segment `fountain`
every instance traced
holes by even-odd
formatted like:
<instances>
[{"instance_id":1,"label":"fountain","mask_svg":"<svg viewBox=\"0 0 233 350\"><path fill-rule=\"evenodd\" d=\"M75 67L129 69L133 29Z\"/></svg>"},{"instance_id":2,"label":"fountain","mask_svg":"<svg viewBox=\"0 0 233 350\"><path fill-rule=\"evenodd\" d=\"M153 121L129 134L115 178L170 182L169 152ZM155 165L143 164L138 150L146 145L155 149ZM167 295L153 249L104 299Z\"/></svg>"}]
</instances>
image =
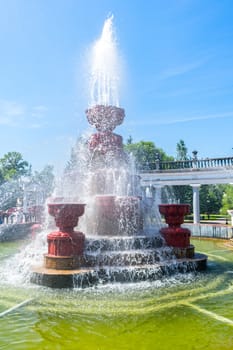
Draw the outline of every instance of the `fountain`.
<instances>
[{"instance_id":1,"label":"fountain","mask_svg":"<svg viewBox=\"0 0 233 350\"><path fill-rule=\"evenodd\" d=\"M49 226L48 243L45 239L46 230L37 235L25 250L25 242L10 242L1 244L0 255L0 295L1 299L0 310L1 325L0 336L0 348L13 350L24 349L148 349L158 348L163 349L232 349L232 337L233 311L230 307L233 295L232 280L232 268L233 260L232 247L219 240L204 240L192 238L197 249L209 255L210 267L205 274L194 273L176 273L169 277L169 273L190 270L194 267L204 268L203 264L197 265L195 259L199 256L193 250L188 231L180 231L184 216L188 210L186 205L170 205L160 206L161 214L166 216L168 227L161 227L161 235L158 229L148 230L142 217L143 200L135 189L138 179L126 173L118 166L114 170L104 166L105 157L99 152L100 161L92 152L91 137L88 143L88 150L95 159L86 170L83 176L74 176L71 180L76 180L74 190L65 192L73 195L78 194L74 200L56 193L56 199L49 201L50 218L55 220L58 230ZM35 280L41 278L41 285L54 287L89 286L100 283L97 288L49 289L30 283L28 276L24 271L31 271L31 262L36 260L34 255L39 256L38 265L33 271ZM101 282L143 281L143 283L121 283L101 284ZM121 165L128 159L115 147L116 153L122 154ZM48 255L53 266L45 267ZM122 178L131 182L129 187L122 183ZM47 250L44 256L44 267L39 267L42 263L43 253ZM22 262L26 249L28 260ZM111 185L116 182L118 186L113 191ZM122 218L122 226L114 217ZM87 178L87 184L83 182L83 177ZM103 105L100 100L95 105ZM204 264L207 258L202 255ZM107 154L110 161L110 150ZM125 170L132 169L127 165ZM74 218L69 217L71 211ZM177 258L177 254L184 255ZM72 269L68 269L70 262Z\"/></svg>"},{"instance_id":2,"label":"fountain","mask_svg":"<svg viewBox=\"0 0 233 350\"><path fill-rule=\"evenodd\" d=\"M101 39L94 45L95 57L92 73L93 80L92 85L93 91L91 95L93 99L90 106L86 111L87 120L97 131L88 138L85 151L89 156L84 169L74 169L71 177L66 182L71 178L71 183L75 180L79 187L79 194L74 203L61 197L48 204L48 211L54 218L59 230L47 235L48 253L44 255L44 267L33 267L31 282L51 287L85 287L100 283L154 280L160 278L161 274L170 274L178 271L201 270L205 268L207 257L203 255L195 255L193 246L189 242L190 233L187 229L179 227L188 211L188 205L159 205L160 212L165 215L169 227L160 229L161 234L155 230L151 233L143 226L143 200L138 190L140 186L140 178L131 173L129 159L123 148L123 141L121 136L113 132L118 125L122 124L125 116L125 110L118 106L117 84L118 80L116 65L117 60L115 59L116 49L113 37L112 22L112 16L106 20ZM80 194L86 190L85 199L88 221L85 230L85 235L81 232L74 231L80 216L85 216L84 211L85 206ZM88 179L88 187L85 181L84 177ZM77 187L73 182L73 191Z\"/></svg>"}]
</instances>

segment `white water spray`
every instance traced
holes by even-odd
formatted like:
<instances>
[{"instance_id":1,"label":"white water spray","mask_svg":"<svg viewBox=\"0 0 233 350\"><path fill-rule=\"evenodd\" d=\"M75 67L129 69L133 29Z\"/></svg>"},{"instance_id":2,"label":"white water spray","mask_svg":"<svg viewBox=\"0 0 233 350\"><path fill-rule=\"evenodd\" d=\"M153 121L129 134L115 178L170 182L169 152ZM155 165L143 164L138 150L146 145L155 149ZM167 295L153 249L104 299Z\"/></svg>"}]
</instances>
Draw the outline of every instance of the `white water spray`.
<instances>
[{"instance_id":1,"label":"white water spray","mask_svg":"<svg viewBox=\"0 0 233 350\"><path fill-rule=\"evenodd\" d=\"M93 46L91 54L91 66L90 89L91 98L90 103L91 106L96 105L110 105L119 106L119 88L120 74L121 68L119 63L120 59L117 48L117 44L116 39L114 34L113 23L113 15L105 20L101 36L95 43Z\"/></svg>"}]
</instances>

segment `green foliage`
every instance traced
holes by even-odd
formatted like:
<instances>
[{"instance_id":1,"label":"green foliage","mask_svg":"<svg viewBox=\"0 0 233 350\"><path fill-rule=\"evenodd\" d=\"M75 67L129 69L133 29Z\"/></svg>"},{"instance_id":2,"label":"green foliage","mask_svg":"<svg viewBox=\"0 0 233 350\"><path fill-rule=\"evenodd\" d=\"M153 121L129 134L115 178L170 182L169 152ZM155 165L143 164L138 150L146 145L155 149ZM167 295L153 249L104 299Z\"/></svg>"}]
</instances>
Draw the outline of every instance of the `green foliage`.
<instances>
[{"instance_id":1,"label":"green foliage","mask_svg":"<svg viewBox=\"0 0 233 350\"><path fill-rule=\"evenodd\" d=\"M176 148L177 156L177 160L181 160L180 161L184 160L188 160L188 150L186 146L184 141L182 140L181 140L177 143Z\"/></svg>"},{"instance_id":2,"label":"green foliage","mask_svg":"<svg viewBox=\"0 0 233 350\"><path fill-rule=\"evenodd\" d=\"M9 152L3 156L4 157L0 159L0 184L10 180L20 178L18 177L29 175L31 172L31 167L27 161L23 160L21 153L17 152Z\"/></svg>"},{"instance_id":3,"label":"green foliage","mask_svg":"<svg viewBox=\"0 0 233 350\"><path fill-rule=\"evenodd\" d=\"M154 143L150 141L141 141L137 143L132 143L132 138L130 137L127 144L125 145L125 149L129 154L133 154L135 158L138 169L146 168L151 170L156 169L156 161L173 160L173 157L169 157L162 149L156 147Z\"/></svg>"},{"instance_id":4,"label":"green foliage","mask_svg":"<svg viewBox=\"0 0 233 350\"><path fill-rule=\"evenodd\" d=\"M225 185L225 186L222 198L222 206L220 212L225 215L227 214L227 210L233 209L233 186L229 184L230 185Z\"/></svg>"},{"instance_id":5,"label":"green foliage","mask_svg":"<svg viewBox=\"0 0 233 350\"><path fill-rule=\"evenodd\" d=\"M41 205L45 202L46 198L52 194L54 187L54 182L53 167L47 164L41 172L35 171L35 174L25 177L25 176L14 178L9 181L5 181L0 187L0 209L5 210L11 207L15 207L19 203L23 204L24 191L27 191L28 195L30 192L30 198L28 198L32 205L37 205L38 197Z\"/></svg>"},{"instance_id":6,"label":"green foliage","mask_svg":"<svg viewBox=\"0 0 233 350\"><path fill-rule=\"evenodd\" d=\"M0 187L0 210L5 210L11 207L15 207L17 203L17 199L23 197L23 191L18 180L12 180L8 182L4 182Z\"/></svg>"},{"instance_id":7,"label":"green foliage","mask_svg":"<svg viewBox=\"0 0 233 350\"><path fill-rule=\"evenodd\" d=\"M216 214L220 212L223 194L224 189L224 185L202 185L200 189L200 212L204 214L204 213L209 214Z\"/></svg>"},{"instance_id":8,"label":"green foliage","mask_svg":"<svg viewBox=\"0 0 233 350\"><path fill-rule=\"evenodd\" d=\"M189 204L191 208L190 209L192 212L192 190L191 186L186 185L184 186L179 186L175 185L177 186L165 186L163 190L162 191L162 198L163 202L167 202L171 201L175 203L185 203Z\"/></svg>"},{"instance_id":9,"label":"green foliage","mask_svg":"<svg viewBox=\"0 0 233 350\"><path fill-rule=\"evenodd\" d=\"M184 186L173 186L173 189L176 196L179 199L180 203L186 203L190 205L190 209L192 212L193 200L193 195L191 186L186 185Z\"/></svg>"},{"instance_id":10,"label":"green foliage","mask_svg":"<svg viewBox=\"0 0 233 350\"><path fill-rule=\"evenodd\" d=\"M38 187L46 196L47 197L51 195L53 191L54 187L54 181L55 177L53 173L53 166L49 165L46 165L40 172L36 171L35 172L33 176L31 176L30 181L31 184L35 184L39 186Z\"/></svg>"},{"instance_id":11,"label":"green foliage","mask_svg":"<svg viewBox=\"0 0 233 350\"><path fill-rule=\"evenodd\" d=\"M65 172L68 172L76 168L77 166L77 155L76 151L74 147L72 147L71 150L70 158L66 165L65 170Z\"/></svg>"},{"instance_id":12,"label":"green foliage","mask_svg":"<svg viewBox=\"0 0 233 350\"><path fill-rule=\"evenodd\" d=\"M132 136L130 135L127 140L127 145L134 143L133 142Z\"/></svg>"},{"instance_id":13,"label":"green foliage","mask_svg":"<svg viewBox=\"0 0 233 350\"><path fill-rule=\"evenodd\" d=\"M82 137L78 137L75 144L71 149L70 159L69 160L65 166L64 170L64 174L68 174L73 171L78 172L78 170L87 167L88 162L90 154L87 146L88 144L88 139L84 136L80 136Z\"/></svg>"},{"instance_id":14,"label":"green foliage","mask_svg":"<svg viewBox=\"0 0 233 350\"><path fill-rule=\"evenodd\" d=\"M226 214L226 209L225 212L221 211L222 200L224 191L226 185L202 185L200 188L200 212L203 214L218 214L220 211L222 214ZM192 186L184 185L186 186L165 186L162 193L162 197L164 202L168 202L170 200L175 203L185 203L190 204L192 213L193 199ZM229 209L230 202L233 209L233 190L228 198L229 201L227 207Z\"/></svg>"}]
</instances>

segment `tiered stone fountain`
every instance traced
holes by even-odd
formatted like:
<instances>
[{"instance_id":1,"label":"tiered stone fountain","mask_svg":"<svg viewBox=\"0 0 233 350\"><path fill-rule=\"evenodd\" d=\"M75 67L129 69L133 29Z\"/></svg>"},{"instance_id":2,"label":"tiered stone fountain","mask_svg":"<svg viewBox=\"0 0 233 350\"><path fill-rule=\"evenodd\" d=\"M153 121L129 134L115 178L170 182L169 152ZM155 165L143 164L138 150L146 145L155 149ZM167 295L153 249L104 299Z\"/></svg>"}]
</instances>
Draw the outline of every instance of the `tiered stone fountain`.
<instances>
[{"instance_id":1,"label":"tiered stone fountain","mask_svg":"<svg viewBox=\"0 0 233 350\"><path fill-rule=\"evenodd\" d=\"M57 201L48 205L49 212L54 218L59 230L51 233L47 236L48 246L48 252L44 256L44 267L33 267L32 281L38 284L58 288L78 286L83 287L99 283L118 281L125 282L151 280L158 279L163 274L199 269L204 269L206 262L207 256L197 256L189 242L189 232L179 227L187 210L186 206L166 207L160 207L161 213L168 213L168 228L161 231L164 238L155 230L149 233L143 226L143 210L142 199L138 190L140 186L140 178L131 172L130 162L123 148L123 141L121 136L114 133L114 129L123 122L125 115L124 109L118 107L117 84L119 79L117 67L116 44L113 37L112 22L112 16L106 20L101 37L94 45L94 61L91 76L93 78L91 95L95 97L86 111L88 122L98 130L89 138L87 147L88 160L83 169L75 169L72 174L72 181L76 180L71 189L70 193L78 194L79 198L86 198L72 204L70 199ZM88 219L84 233L73 231L78 222L78 218L82 215Z\"/></svg>"},{"instance_id":2,"label":"tiered stone fountain","mask_svg":"<svg viewBox=\"0 0 233 350\"><path fill-rule=\"evenodd\" d=\"M107 179L104 174L104 170L109 168L110 164L115 177L119 171L117 165L122 163L127 167L127 157L123 150L122 140L121 136L112 133L115 126L123 121L124 115L123 109L111 106L102 106L87 110L88 121L95 125L99 132L91 136L89 142L89 148L93 155L89 168L94 169L94 178L99 180L95 183L94 202L94 223L93 227L95 236L88 237L94 232L87 232L85 237L83 233L74 230L78 223L78 218L84 214L85 204L81 203L70 203L63 200L59 202L48 203L48 213L54 217L59 230L51 233L47 236L48 246L48 253L44 255L44 267L33 269L32 281L46 286L60 288L78 286L84 287L99 283L104 283L116 281L124 282L129 281L151 280L159 278L163 274L173 273L177 271L203 270L206 266L207 256L194 254L194 248L190 243L190 230L180 227L183 222L184 216L189 212L189 206L184 204L165 204L159 206L160 213L164 215L169 226L160 230L161 236L157 231L149 236L143 229L143 212L141 208L139 196L119 196L105 193Z\"/></svg>"}]
</instances>

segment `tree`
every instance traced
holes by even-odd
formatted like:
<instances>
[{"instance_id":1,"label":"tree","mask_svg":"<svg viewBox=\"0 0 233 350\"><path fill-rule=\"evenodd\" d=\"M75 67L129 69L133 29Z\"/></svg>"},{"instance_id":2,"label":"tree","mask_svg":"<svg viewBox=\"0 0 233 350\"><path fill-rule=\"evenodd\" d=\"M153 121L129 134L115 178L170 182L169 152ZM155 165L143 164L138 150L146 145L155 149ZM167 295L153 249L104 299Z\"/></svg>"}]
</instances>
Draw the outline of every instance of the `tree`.
<instances>
[{"instance_id":1,"label":"tree","mask_svg":"<svg viewBox=\"0 0 233 350\"><path fill-rule=\"evenodd\" d=\"M12 207L16 207L18 198L19 199L22 199L23 197L23 192L22 188L17 180L10 180L12 181L4 182L0 187L0 210L7 210L7 209Z\"/></svg>"},{"instance_id":2,"label":"tree","mask_svg":"<svg viewBox=\"0 0 233 350\"><path fill-rule=\"evenodd\" d=\"M186 160L188 160L188 150L186 146L184 141L182 140L181 140L177 143L176 148L177 156L177 160L181 161Z\"/></svg>"},{"instance_id":3,"label":"tree","mask_svg":"<svg viewBox=\"0 0 233 350\"><path fill-rule=\"evenodd\" d=\"M230 185L225 185L223 194L222 199L222 206L220 212L221 214L225 215L227 214L227 210L233 209L233 186L229 184Z\"/></svg>"},{"instance_id":4,"label":"tree","mask_svg":"<svg viewBox=\"0 0 233 350\"><path fill-rule=\"evenodd\" d=\"M224 189L225 185L202 185L200 189L200 211L201 213L212 214L218 214L221 208Z\"/></svg>"},{"instance_id":5,"label":"tree","mask_svg":"<svg viewBox=\"0 0 233 350\"><path fill-rule=\"evenodd\" d=\"M133 140L131 135L130 134L126 142L127 146L128 145L133 143Z\"/></svg>"},{"instance_id":6,"label":"tree","mask_svg":"<svg viewBox=\"0 0 233 350\"><path fill-rule=\"evenodd\" d=\"M31 171L31 167L27 161L23 160L21 153L17 152L9 152L3 156L4 157L0 159L0 184L13 179L16 179L22 176L30 175Z\"/></svg>"},{"instance_id":7,"label":"tree","mask_svg":"<svg viewBox=\"0 0 233 350\"><path fill-rule=\"evenodd\" d=\"M44 194L47 197L51 195L54 189L54 181L55 177L53 173L53 166L49 165L46 165L40 172L36 171L35 172L33 176L31 177L30 182L36 184Z\"/></svg>"},{"instance_id":8,"label":"tree","mask_svg":"<svg viewBox=\"0 0 233 350\"><path fill-rule=\"evenodd\" d=\"M89 155L90 157L89 151L87 146L88 144L88 140L83 136L77 138L75 145L71 148L70 158L65 166L64 173L64 174L68 174L74 171L78 173L79 170L88 167Z\"/></svg>"},{"instance_id":9,"label":"tree","mask_svg":"<svg viewBox=\"0 0 233 350\"><path fill-rule=\"evenodd\" d=\"M54 187L54 182L53 167L47 164L41 172L36 171L33 175L25 176L13 178L9 181L5 181L0 187L0 209L5 210L11 207L16 207L19 203L23 204L25 193L30 194L30 198L28 198L33 206L37 204L43 205L47 197L48 197L52 194Z\"/></svg>"},{"instance_id":10,"label":"tree","mask_svg":"<svg viewBox=\"0 0 233 350\"><path fill-rule=\"evenodd\" d=\"M186 203L190 205L190 211L192 211L192 190L191 186L187 185L181 186L176 185L172 186L165 186L162 191L162 196L163 202L167 202L171 201L175 203Z\"/></svg>"},{"instance_id":11,"label":"tree","mask_svg":"<svg viewBox=\"0 0 233 350\"><path fill-rule=\"evenodd\" d=\"M125 146L125 150L129 153L134 154L132 155L136 158L135 159L138 169L146 168L151 169L151 170L156 169L156 161L169 160L173 160L173 157L169 157L162 149L156 147L154 143L150 141L141 141L137 143L132 143L132 138L128 138L128 142Z\"/></svg>"},{"instance_id":12,"label":"tree","mask_svg":"<svg viewBox=\"0 0 233 350\"><path fill-rule=\"evenodd\" d=\"M71 151L70 158L67 163L65 167L65 170L64 171L68 173L73 170L73 169L77 167L77 157L76 152L73 146L71 149Z\"/></svg>"}]
</instances>

